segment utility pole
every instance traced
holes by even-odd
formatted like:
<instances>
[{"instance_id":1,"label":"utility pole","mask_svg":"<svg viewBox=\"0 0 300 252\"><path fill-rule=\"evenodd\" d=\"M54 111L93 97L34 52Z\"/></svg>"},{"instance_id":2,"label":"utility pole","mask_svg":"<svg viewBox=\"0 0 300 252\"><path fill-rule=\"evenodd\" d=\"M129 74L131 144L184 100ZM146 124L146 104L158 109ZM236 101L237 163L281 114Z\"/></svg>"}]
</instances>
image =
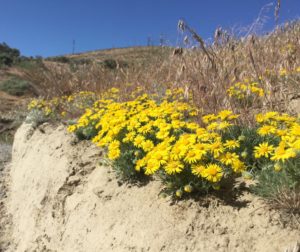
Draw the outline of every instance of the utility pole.
<instances>
[{"instance_id":1,"label":"utility pole","mask_svg":"<svg viewBox=\"0 0 300 252\"><path fill-rule=\"evenodd\" d=\"M148 36L147 39L147 46L152 46L153 44L152 45L152 40L151 36Z\"/></svg>"},{"instance_id":2,"label":"utility pole","mask_svg":"<svg viewBox=\"0 0 300 252\"><path fill-rule=\"evenodd\" d=\"M164 35L162 34L160 34L160 40L159 38L161 48L163 45L164 47L165 42Z\"/></svg>"},{"instance_id":3,"label":"utility pole","mask_svg":"<svg viewBox=\"0 0 300 252\"><path fill-rule=\"evenodd\" d=\"M75 52L75 39L73 39L72 46L72 54L76 53Z\"/></svg>"}]
</instances>

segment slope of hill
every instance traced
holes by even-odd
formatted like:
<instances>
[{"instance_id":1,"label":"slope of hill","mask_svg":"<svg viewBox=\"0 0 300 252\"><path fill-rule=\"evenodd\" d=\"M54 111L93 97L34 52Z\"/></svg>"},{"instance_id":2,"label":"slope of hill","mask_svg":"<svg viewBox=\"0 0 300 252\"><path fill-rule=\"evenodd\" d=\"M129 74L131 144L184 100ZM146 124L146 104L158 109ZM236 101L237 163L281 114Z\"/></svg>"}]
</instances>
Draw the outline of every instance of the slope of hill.
<instances>
[{"instance_id":1,"label":"slope of hill","mask_svg":"<svg viewBox=\"0 0 300 252\"><path fill-rule=\"evenodd\" d=\"M76 142L74 138L66 132L64 126L54 127L48 124L42 125L35 130L29 125L24 124L18 131L15 138L11 171L11 182L9 202L9 212L12 216L12 238L10 251L198 251L250 251L279 252L299 241L300 231L287 226L279 218L278 213L270 209L257 198L248 194L246 190L235 201L230 204L214 199L187 200L174 204L167 198L160 198L158 193L161 186L157 180L141 187L119 184L110 168L98 165L101 154L101 150L86 141Z\"/></svg>"}]
</instances>

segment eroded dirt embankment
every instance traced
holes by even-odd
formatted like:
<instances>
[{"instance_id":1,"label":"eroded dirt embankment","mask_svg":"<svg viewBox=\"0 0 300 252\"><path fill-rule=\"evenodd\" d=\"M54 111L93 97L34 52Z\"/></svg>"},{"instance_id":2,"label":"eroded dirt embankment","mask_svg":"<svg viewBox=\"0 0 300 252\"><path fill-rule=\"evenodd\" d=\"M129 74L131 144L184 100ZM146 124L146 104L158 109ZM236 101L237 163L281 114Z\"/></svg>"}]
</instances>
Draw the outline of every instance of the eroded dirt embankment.
<instances>
[{"instance_id":1,"label":"eroded dirt embankment","mask_svg":"<svg viewBox=\"0 0 300 252\"><path fill-rule=\"evenodd\" d=\"M282 251L300 240L300 231L283 226L275 211L268 210L259 199L252 196L246 192L238 198L234 204L228 205L213 200L205 206L201 201L189 200L172 204L169 198L160 198L158 194L161 188L158 180L141 187L119 184L110 168L106 167L101 167L97 164L101 158L101 150L86 141L77 142L71 135L66 132L64 126L54 127L46 124L33 131L30 125L23 124L16 133L13 148L11 170L11 180L8 210L12 217L12 230L10 251L77 251L87 252L104 251L260 251L266 252Z\"/></svg>"}]
</instances>

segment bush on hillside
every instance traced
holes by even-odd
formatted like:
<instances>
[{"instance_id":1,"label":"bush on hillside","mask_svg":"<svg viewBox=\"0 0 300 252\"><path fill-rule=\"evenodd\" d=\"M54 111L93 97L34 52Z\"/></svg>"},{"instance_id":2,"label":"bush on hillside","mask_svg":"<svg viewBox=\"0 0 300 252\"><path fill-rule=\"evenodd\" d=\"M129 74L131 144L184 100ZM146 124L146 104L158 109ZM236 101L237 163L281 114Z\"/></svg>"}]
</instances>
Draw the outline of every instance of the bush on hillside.
<instances>
[{"instance_id":1,"label":"bush on hillside","mask_svg":"<svg viewBox=\"0 0 300 252\"><path fill-rule=\"evenodd\" d=\"M0 90L5 92L11 95L20 96L24 95L26 93L30 90L31 86L31 85L28 81L13 77L0 83Z\"/></svg>"},{"instance_id":2,"label":"bush on hillside","mask_svg":"<svg viewBox=\"0 0 300 252\"><path fill-rule=\"evenodd\" d=\"M10 66L19 60L20 55L20 51L17 49L9 47L5 42L1 43L0 44L0 66Z\"/></svg>"}]
</instances>

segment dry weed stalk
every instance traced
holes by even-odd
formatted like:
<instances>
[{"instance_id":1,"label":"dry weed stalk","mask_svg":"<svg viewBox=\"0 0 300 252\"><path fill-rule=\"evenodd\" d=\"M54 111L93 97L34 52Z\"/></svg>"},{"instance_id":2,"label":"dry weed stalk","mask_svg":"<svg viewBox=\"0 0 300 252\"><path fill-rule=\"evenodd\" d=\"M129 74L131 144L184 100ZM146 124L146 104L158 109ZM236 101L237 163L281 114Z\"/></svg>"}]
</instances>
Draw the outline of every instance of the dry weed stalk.
<instances>
[{"instance_id":1,"label":"dry weed stalk","mask_svg":"<svg viewBox=\"0 0 300 252\"><path fill-rule=\"evenodd\" d=\"M140 61L134 60L135 56L131 57L129 67L118 64L115 69L107 69L97 62L97 58L93 53L90 64L78 65L74 71L70 65L45 61L44 66L40 69L26 71L26 77L32 83L42 96L48 97L72 93L73 91L87 90L99 92L113 86L121 89L122 99L128 98L128 93L135 89L138 85L142 85L148 92L156 92L157 84L169 87L181 87L189 91L189 95L193 96L195 103L206 112L214 112L218 110L227 108L243 114L245 121L249 121L252 116L253 109L239 107L227 96L226 91L230 85L246 78L259 81L262 87L271 94L266 95L263 109L287 111L290 98L299 92L299 80L292 77L288 79L280 77L278 73L281 69L292 70L300 66L300 22L289 23L283 26L278 26L272 33L262 36L251 35L239 39L233 34L220 28L215 32L215 40L213 44L208 44L191 28L185 23L181 21L177 26L185 33L200 45L196 48L182 48L176 51L163 47L158 48L152 47L141 49Z\"/></svg>"}]
</instances>

